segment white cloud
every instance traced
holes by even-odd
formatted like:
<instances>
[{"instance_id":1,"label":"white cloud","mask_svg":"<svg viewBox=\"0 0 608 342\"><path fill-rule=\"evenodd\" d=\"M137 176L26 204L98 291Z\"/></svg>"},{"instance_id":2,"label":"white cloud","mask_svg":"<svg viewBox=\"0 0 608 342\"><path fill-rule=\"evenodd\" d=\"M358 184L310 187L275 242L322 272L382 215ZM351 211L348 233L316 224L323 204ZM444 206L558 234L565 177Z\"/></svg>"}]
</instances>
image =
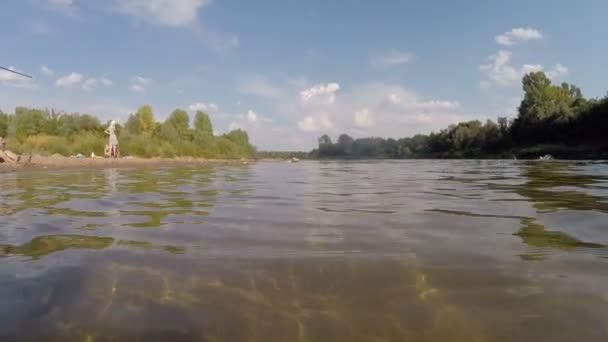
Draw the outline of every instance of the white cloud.
<instances>
[{"instance_id":1,"label":"white cloud","mask_svg":"<svg viewBox=\"0 0 608 342\"><path fill-rule=\"evenodd\" d=\"M498 53L489 57L489 63L481 65L478 68L487 75L488 79L480 82L481 88L486 88L493 84L496 84L502 86L509 86L519 84L524 76L531 72L543 71L544 69L541 64L524 64L520 67L516 67L511 64L512 52L505 50L500 50ZM568 69L564 66L558 63L553 69L546 71L547 76L553 79L568 74Z\"/></svg>"},{"instance_id":2,"label":"white cloud","mask_svg":"<svg viewBox=\"0 0 608 342\"><path fill-rule=\"evenodd\" d=\"M174 27L186 26L196 22L198 19L200 10L211 3L211 0L116 0L116 9L120 12L140 20L149 21L163 26Z\"/></svg>"},{"instance_id":3,"label":"white cloud","mask_svg":"<svg viewBox=\"0 0 608 342\"><path fill-rule=\"evenodd\" d=\"M270 87L272 91L255 92L266 100L271 114L282 118L269 125L264 117L257 113L257 121L249 122L246 112L216 125L220 127L242 127L250 134L251 140L260 150L277 149L302 149L307 150L314 147L320 134L329 134L335 137L342 132L356 137L371 136L394 137L403 137L412 136L418 133L427 133L445 128L451 124L466 120L479 119L478 115L467 114L461 103L452 99L425 97L407 89L399 84L379 82L364 83L337 90L337 86L328 87L327 83L312 83L305 78L299 79L295 83L292 78L279 76L272 78L257 78L259 84ZM243 87L245 83L241 82L240 91L247 90L250 94L255 89Z\"/></svg>"},{"instance_id":4,"label":"white cloud","mask_svg":"<svg viewBox=\"0 0 608 342\"><path fill-rule=\"evenodd\" d=\"M43 65L42 67L41 65L41 70L42 74L46 75L47 76L53 76L55 74L53 70L52 69L48 67Z\"/></svg>"},{"instance_id":5,"label":"white cloud","mask_svg":"<svg viewBox=\"0 0 608 342\"><path fill-rule=\"evenodd\" d=\"M300 96L302 103L310 103L333 104L335 101L336 95L335 95L338 90L340 90L340 87L338 83L333 82L325 85L321 84L312 87L301 91Z\"/></svg>"},{"instance_id":6,"label":"white cloud","mask_svg":"<svg viewBox=\"0 0 608 342\"><path fill-rule=\"evenodd\" d=\"M392 105L396 105L413 110L453 110L461 108L461 104L457 101L440 101L438 100L422 101L412 94L406 92L405 94L398 95L394 93L387 94L387 99Z\"/></svg>"},{"instance_id":7,"label":"white cloud","mask_svg":"<svg viewBox=\"0 0 608 342\"><path fill-rule=\"evenodd\" d=\"M80 85L84 91L90 91L102 84L106 86L110 86L113 85L113 82L105 77L103 77L100 79L92 77L85 79L83 75L79 73L73 72L56 80L55 85L61 87L68 88L72 88L78 85Z\"/></svg>"},{"instance_id":8,"label":"white cloud","mask_svg":"<svg viewBox=\"0 0 608 342\"><path fill-rule=\"evenodd\" d=\"M512 52L505 50L501 50L496 54L489 57L490 63L479 66L479 70L485 72L490 82L505 86L512 85L518 83L526 73L542 70L542 66L538 64L534 65L526 64L518 68L514 67L510 63L512 56Z\"/></svg>"},{"instance_id":9,"label":"white cloud","mask_svg":"<svg viewBox=\"0 0 608 342\"><path fill-rule=\"evenodd\" d=\"M390 103L391 103L394 105L398 104L402 102L401 98L397 95L393 93L389 93L387 96L388 99Z\"/></svg>"},{"instance_id":10,"label":"white cloud","mask_svg":"<svg viewBox=\"0 0 608 342\"><path fill-rule=\"evenodd\" d=\"M143 85L147 85L151 83L151 80L148 78L147 78L140 76L136 76L132 78L132 82L135 83Z\"/></svg>"},{"instance_id":11,"label":"white cloud","mask_svg":"<svg viewBox=\"0 0 608 342\"><path fill-rule=\"evenodd\" d=\"M524 28L520 27L518 28L514 28L510 31L504 33L495 37L496 42L501 45L508 45L506 46L514 45L518 43L523 42L534 40L540 40L544 37L541 32L535 29L531 28Z\"/></svg>"},{"instance_id":12,"label":"white cloud","mask_svg":"<svg viewBox=\"0 0 608 342\"><path fill-rule=\"evenodd\" d=\"M132 83L131 88L130 86L131 91L138 93L145 93L146 91L146 86L150 84L151 83L151 79L140 76L136 76L131 79Z\"/></svg>"},{"instance_id":13,"label":"white cloud","mask_svg":"<svg viewBox=\"0 0 608 342\"><path fill-rule=\"evenodd\" d=\"M227 126L228 130L241 129L246 130L250 137L251 141L255 141L256 143L268 141L269 142L276 138L279 128L272 125L273 121L271 119L264 116L255 111L250 109L246 113L234 115L231 115L231 119ZM221 116L226 117L222 114L219 118L216 116L217 121L219 122L219 126L222 126L221 121Z\"/></svg>"},{"instance_id":14,"label":"white cloud","mask_svg":"<svg viewBox=\"0 0 608 342\"><path fill-rule=\"evenodd\" d=\"M303 119L298 122L298 127L303 131L312 132L316 132L331 129L333 125L328 116L324 114L317 116L307 116Z\"/></svg>"},{"instance_id":15,"label":"white cloud","mask_svg":"<svg viewBox=\"0 0 608 342\"><path fill-rule=\"evenodd\" d=\"M4 70L0 69L0 84L1 84L17 88L34 88L35 85L32 79ZM9 66L8 69L18 72L23 73L22 71L12 66Z\"/></svg>"},{"instance_id":16,"label":"white cloud","mask_svg":"<svg viewBox=\"0 0 608 342\"><path fill-rule=\"evenodd\" d=\"M247 120L250 122L256 122L258 120L258 116L257 113L252 110L249 110L247 113Z\"/></svg>"},{"instance_id":17,"label":"white cloud","mask_svg":"<svg viewBox=\"0 0 608 342\"><path fill-rule=\"evenodd\" d=\"M363 136L401 137L438 130L466 118L461 104L457 101L452 101L441 99L425 99L399 85L382 83L369 83L354 87L336 99L334 106L326 107L319 113L307 113L305 110L301 111L302 118L297 121L301 131L306 132L338 134L343 132Z\"/></svg>"},{"instance_id":18,"label":"white cloud","mask_svg":"<svg viewBox=\"0 0 608 342\"><path fill-rule=\"evenodd\" d=\"M356 126L361 127L370 127L373 125L373 121L372 116L368 108L364 108L360 110L355 112L354 117L354 122Z\"/></svg>"},{"instance_id":19,"label":"white cloud","mask_svg":"<svg viewBox=\"0 0 608 342\"><path fill-rule=\"evenodd\" d=\"M176 28L183 28L188 30L201 42L219 53L237 47L240 43L237 34L215 30L204 27L203 23L199 20L201 11L212 3L212 0L111 0L115 11L132 18L138 22L146 22L165 27Z\"/></svg>"},{"instance_id":20,"label":"white cloud","mask_svg":"<svg viewBox=\"0 0 608 342\"><path fill-rule=\"evenodd\" d=\"M114 84L114 82L108 78L106 77L102 77L100 80L103 85L108 86L113 86Z\"/></svg>"},{"instance_id":21,"label":"white cloud","mask_svg":"<svg viewBox=\"0 0 608 342\"><path fill-rule=\"evenodd\" d=\"M130 86L131 91L132 91L136 93L145 93L146 90L145 87L139 84L134 84Z\"/></svg>"},{"instance_id":22,"label":"white cloud","mask_svg":"<svg viewBox=\"0 0 608 342\"><path fill-rule=\"evenodd\" d=\"M370 62L373 67L391 67L406 64L412 61L414 57L414 55L408 52L391 49L382 53L381 55L376 57Z\"/></svg>"},{"instance_id":23,"label":"white cloud","mask_svg":"<svg viewBox=\"0 0 608 342\"><path fill-rule=\"evenodd\" d=\"M481 71L487 72L489 78L494 81L498 83L505 84L511 83L519 78L519 72L515 68L508 64L510 61L512 55L511 51L501 50L496 54L491 56L488 59L490 63L481 65L477 68Z\"/></svg>"},{"instance_id":24,"label":"white cloud","mask_svg":"<svg viewBox=\"0 0 608 342\"><path fill-rule=\"evenodd\" d=\"M83 75L78 73L73 72L56 80L55 85L61 87L67 88L71 88L76 85L80 84L83 78Z\"/></svg>"},{"instance_id":25,"label":"white cloud","mask_svg":"<svg viewBox=\"0 0 608 342\"><path fill-rule=\"evenodd\" d=\"M444 101L433 100L429 101L425 101L419 102L414 105L414 108L418 109L439 110L453 110L461 108L461 104L457 101Z\"/></svg>"},{"instance_id":26,"label":"white cloud","mask_svg":"<svg viewBox=\"0 0 608 342\"><path fill-rule=\"evenodd\" d=\"M82 87L85 90L89 91L96 87L99 83L99 81L95 78L90 78L83 82Z\"/></svg>"},{"instance_id":27,"label":"white cloud","mask_svg":"<svg viewBox=\"0 0 608 342\"><path fill-rule=\"evenodd\" d=\"M551 70L547 71L546 74L549 78L553 80L558 78L569 74L569 72L568 68L559 63L555 65L555 67Z\"/></svg>"},{"instance_id":28,"label":"white cloud","mask_svg":"<svg viewBox=\"0 0 608 342\"><path fill-rule=\"evenodd\" d=\"M230 123L228 127L228 130L231 131L238 129L242 129L243 128L238 122L234 121Z\"/></svg>"},{"instance_id":29,"label":"white cloud","mask_svg":"<svg viewBox=\"0 0 608 342\"><path fill-rule=\"evenodd\" d=\"M214 112L219 110L219 108L216 104L212 103L208 103L199 102L192 104L187 108L192 112L195 112L200 111L207 112L214 111Z\"/></svg>"}]
</instances>

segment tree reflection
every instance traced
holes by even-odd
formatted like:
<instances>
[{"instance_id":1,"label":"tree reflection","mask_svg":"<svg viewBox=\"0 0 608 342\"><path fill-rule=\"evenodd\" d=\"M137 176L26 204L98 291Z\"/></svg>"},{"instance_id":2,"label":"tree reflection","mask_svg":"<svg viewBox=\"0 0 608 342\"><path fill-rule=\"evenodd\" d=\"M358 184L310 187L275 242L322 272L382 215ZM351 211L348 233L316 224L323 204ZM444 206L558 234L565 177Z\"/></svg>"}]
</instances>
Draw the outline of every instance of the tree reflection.
<instances>
[{"instance_id":1,"label":"tree reflection","mask_svg":"<svg viewBox=\"0 0 608 342\"><path fill-rule=\"evenodd\" d=\"M138 222L131 222L124 225L140 228L155 228L167 225L167 217L174 215L191 216L208 216L207 208L212 206L218 192L214 189L207 188L215 177L215 171L211 168L198 169L190 168L175 168L173 169L147 170L138 169L127 174L129 180L133 181L122 185L122 191L131 194L147 194L155 196L157 200L132 201L126 209L121 210L121 215L134 216L143 216L148 219Z\"/></svg>"},{"instance_id":2,"label":"tree reflection","mask_svg":"<svg viewBox=\"0 0 608 342\"><path fill-rule=\"evenodd\" d=\"M524 165L523 175L528 180L525 184L518 187L517 194L527 198L540 213L555 212L563 210L596 211L608 214L608 205L604 198L586 193L580 190L593 188L594 184L605 181L604 177L576 173L572 171L573 163L551 162L531 162ZM539 221L529 218L521 218L521 229L513 235L520 237L529 246L537 248L549 248L570 251L580 248L606 248L604 244L582 241L564 232L549 230ZM545 255L531 252L521 257L527 260L545 259Z\"/></svg>"},{"instance_id":3,"label":"tree reflection","mask_svg":"<svg viewBox=\"0 0 608 342\"><path fill-rule=\"evenodd\" d=\"M103 249L108 247L113 243L114 239L110 237L104 237L77 235L53 235L49 236L39 236L21 245L0 245L0 257L17 256L26 256L36 259L56 252L74 248L81 249Z\"/></svg>"}]
</instances>

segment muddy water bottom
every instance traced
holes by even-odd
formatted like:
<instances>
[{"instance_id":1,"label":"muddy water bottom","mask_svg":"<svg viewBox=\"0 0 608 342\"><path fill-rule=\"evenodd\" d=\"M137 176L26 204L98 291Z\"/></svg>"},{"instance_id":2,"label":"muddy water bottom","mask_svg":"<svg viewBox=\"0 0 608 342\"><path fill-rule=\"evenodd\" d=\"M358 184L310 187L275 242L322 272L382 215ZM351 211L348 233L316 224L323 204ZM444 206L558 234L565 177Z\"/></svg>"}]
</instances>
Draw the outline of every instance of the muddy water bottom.
<instances>
[{"instance_id":1,"label":"muddy water bottom","mask_svg":"<svg viewBox=\"0 0 608 342\"><path fill-rule=\"evenodd\" d=\"M103 170L0 175L0 341L573 341L606 341L608 336L607 174L603 163L524 163L492 161L420 161L412 162L261 164L238 167Z\"/></svg>"},{"instance_id":2,"label":"muddy water bottom","mask_svg":"<svg viewBox=\"0 0 608 342\"><path fill-rule=\"evenodd\" d=\"M417 268L405 260L388 260L328 258L287 260L225 260L193 265L187 274L170 263L151 263L144 257L127 256L91 263L89 269L68 267L50 272L41 279L17 280L3 284L2 295L13 307L3 321L3 340L146 341L213 341L217 340L296 341L342 340L347 341L436 341L537 340L570 341L581 336L588 340L601 340L606 332L601 330L605 321L606 306L591 295L576 295L504 275L489 277L484 273L456 272L440 268Z\"/></svg>"}]
</instances>

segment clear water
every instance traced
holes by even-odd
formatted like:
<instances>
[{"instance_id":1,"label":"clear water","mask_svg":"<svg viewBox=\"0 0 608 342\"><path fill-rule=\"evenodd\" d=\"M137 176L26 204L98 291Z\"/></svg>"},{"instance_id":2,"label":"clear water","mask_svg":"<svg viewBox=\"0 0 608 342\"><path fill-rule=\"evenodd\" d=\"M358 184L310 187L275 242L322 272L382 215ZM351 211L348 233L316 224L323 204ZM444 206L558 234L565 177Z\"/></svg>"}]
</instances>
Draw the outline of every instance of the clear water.
<instances>
[{"instance_id":1,"label":"clear water","mask_svg":"<svg viewBox=\"0 0 608 342\"><path fill-rule=\"evenodd\" d=\"M477 341L608 341L608 164L587 162L440 161L373 162L339 162L261 163L241 167L85 170L0 174L0 341Z\"/></svg>"}]
</instances>

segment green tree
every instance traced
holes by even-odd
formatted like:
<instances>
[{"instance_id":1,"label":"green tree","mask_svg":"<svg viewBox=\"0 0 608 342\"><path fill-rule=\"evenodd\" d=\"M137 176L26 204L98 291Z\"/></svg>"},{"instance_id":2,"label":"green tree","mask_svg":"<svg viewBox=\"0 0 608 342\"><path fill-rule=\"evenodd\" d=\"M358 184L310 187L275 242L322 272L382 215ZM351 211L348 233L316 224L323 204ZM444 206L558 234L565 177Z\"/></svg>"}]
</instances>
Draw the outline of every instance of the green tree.
<instances>
[{"instance_id":1,"label":"green tree","mask_svg":"<svg viewBox=\"0 0 608 342\"><path fill-rule=\"evenodd\" d=\"M530 123L531 122L545 121L550 119L557 120L566 120L574 117L577 112L577 107L583 106L585 101L579 88L575 86L564 83L560 86L553 86L550 80L544 73L540 72L533 72L524 76L523 81L524 98L519 109L519 116L520 120Z\"/></svg>"},{"instance_id":2,"label":"green tree","mask_svg":"<svg viewBox=\"0 0 608 342\"><path fill-rule=\"evenodd\" d=\"M213 134L213 130L210 118L209 117L205 112L201 111L197 111L195 115L195 130L199 133L207 134L212 136Z\"/></svg>"},{"instance_id":3,"label":"green tree","mask_svg":"<svg viewBox=\"0 0 608 342\"><path fill-rule=\"evenodd\" d=\"M9 125L9 115L4 113L0 111L0 137L6 137Z\"/></svg>"},{"instance_id":4,"label":"green tree","mask_svg":"<svg viewBox=\"0 0 608 342\"><path fill-rule=\"evenodd\" d=\"M235 153L239 156L243 157L247 156L248 157L255 155L255 148L249 143L249 139L248 135L245 131L240 129L236 129L229 132L230 133L225 134L217 140L220 152L223 150L230 154L234 155ZM233 146L229 146L224 140L231 142Z\"/></svg>"},{"instance_id":5,"label":"green tree","mask_svg":"<svg viewBox=\"0 0 608 342\"><path fill-rule=\"evenodd\" d=\"M140 107L136 113L130 115L124 127L131 133L139 134L143 133L146 134L150 134L156 129L156 124L151 106L145 105Z\"/></svg>"},{"instance_id":6,"label":"green tree","mask_svg":"<svg viewBox=\"0 0 608 342\"><path fill-rule=\"evenodd\" d=\"M220 137L215 137L212 133L211 122L205 113L198 115L198 130L189 129L189 114L179 109L172 112L162 124L155 122L150 106L143 106L136 113L132 114L126 124L126 132L118 124L116 128L120 138L121 152L126 155L149 157L163 157L186 156L217 158L234 158L251 157L255 155L255 147L250 144L247 132L240 130L232 131ZM87 114L66 114L50 110L41 110L18 107L13 115L0 112L0 133L7 138L8 148L17 153L24 153L32 151L39 153L57 153L68 155L81 152L102 154L107 137L103 132L110 122L103 124L94 116Z\"/></svg>"},{"instance_id":7,"label":"green tree","mask_svg":"<svg viewBox=\"0 0 608 342\"><path fill-rule=\"evenodd\" d=\"M331 145L332 143L332 141L330 137L326 134L323 134L318 140L319 147L323 145Z\"/></svg>"},{"instance_id":8,"label":"green tree","mask_svg":"<svg viewBox=\"0 0 608 342\"><path fill-rule=\"evenodd\" d=\"M190 138L188 132L189 126L189 117L186 111L179 109L175 109L172 113L165 121L163 124L164 127L169 127L174 130L178 135L181 140Z\"/></svg>"},{"instance_id":9,"label":"green tree","mask_svg":"<svg viewBox=\"0 0 608 342\"><path fill-rule=\"evenodd\" d=\"M179 155L199 155L194 144L191 143L192 139L192 135L189 129L189 115L184 111L176 108L172 113L160 126L154 136L156 136L172 145L175 149L175 153Z\"/></svg>"},{"instance_id":10,"label":"green tree","mask_svg":"<svg viewBox=\"0 0 608 342\"><path fill-rule=\"evenodd\" d=\"M249 139L248 135L245 131L240 129L235 129L237 130L233 130L226 134L224 136L238 146L248 146L249 144Z\"/></svg>"},{"instance_id":11,"label":"green tree","mask_svg":"<svg viewBox=\"0 0 608 342\"><path fill-rule=\"evenodd\" d=\"M15 136L20 141L22 141L28 137L41 133L47 122L47 116L44 111L36 109L30 109L23 107L17 107L15 110L15 114L8 129L8 134Z\"/></svg>"},{"instance_id":12,"label":"green tree","mask_svg":"<svg viewBox=\"0 0 608 342\"><path fill-rule=\"evenodd\" d=\"M353 138L346 134L341 134L338 139L338 147L343 155L350 155L352 147L354 140Z\"/></svg>"},{"instance_id":13,"label":"green tree","mask_svg":"<svg viewBox=\"0 0 608 342\"><path fill-rule=\"evenodd\" d=\"M508 120L506 117L499 117L497 120L499 129L501 133L503 136L507 134L509 129L509 125Z\"/></svg>"}]
</instances>

